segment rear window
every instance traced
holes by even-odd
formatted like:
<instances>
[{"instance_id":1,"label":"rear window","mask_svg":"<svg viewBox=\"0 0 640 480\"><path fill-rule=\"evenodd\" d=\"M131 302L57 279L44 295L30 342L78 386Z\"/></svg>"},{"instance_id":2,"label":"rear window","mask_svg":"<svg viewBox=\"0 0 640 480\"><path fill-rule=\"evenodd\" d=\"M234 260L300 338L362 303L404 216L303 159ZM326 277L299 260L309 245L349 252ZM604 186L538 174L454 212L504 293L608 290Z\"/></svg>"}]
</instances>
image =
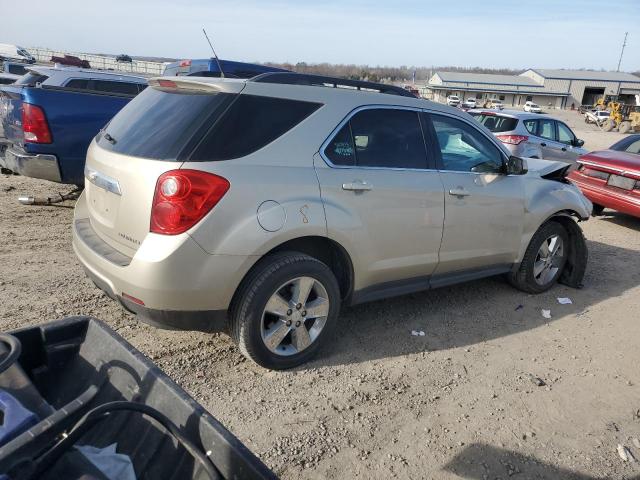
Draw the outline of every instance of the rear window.
<instances>
[{"instance_id":1,"label":"rear window","mask_svg":"<svg viewBox=\"0 0 640 480\"><path fill-rule=\"evenodd\" d=\"M26 69L23 65L9 64L8 69L8 73L14 74L17 75L23 75L27 73Z\"/></svg>"},{"instance_id":2,"label":"rear window","mask_svg":"<svg viewBox=\"0 0 640 480\"><path fill-rule=\"evenodd\" d=\"M234 95L226 94L179 93L149 88L129 102L111 121L105 129L97 136L97 143L106 150L138 157L162 160L177 160L179 155L205 121L211 121L224 110Z\"/></svg>"},{"instance_id":3,"label":"rear window","mask_svg":"<svg viewBox=\"0 0 640 480\"><path fill-rule=\"evenodd\" d=\"M518 119L503 116L483 114L472 114L476 120L487 128L492 132L502 132L511 131L515 130L518 122ZM495 104L500 102L494 101Z\"/></svg>"},{"instance_id":4,"label":"rear window","mask_svg":"<svg viewBox=\"0 0 640 480\"><path fill-rule=\"evenodd\" d=\"M108 136L101 133L97 138L99 145L108 150L133 156L160 160L203 161L227 160L242 157L254 152L275 140L295 126L320 107L320 104L267 97L218 93L175 92L150 88L133 100L113 118L105 130Z\"/></svg>"},{"instance_id":5,"label":"rear window","mask_svg":"<svg viewBox=\"0 0 640 480\"><path fill-rule=\"evenodd\" d=\"M18 79L15 83L17 85L29 86L30 87L35 86L36 84L45 82L49 77L45 75L34 72L28 72L27 74Z\"/></svg>"}]
</instances>

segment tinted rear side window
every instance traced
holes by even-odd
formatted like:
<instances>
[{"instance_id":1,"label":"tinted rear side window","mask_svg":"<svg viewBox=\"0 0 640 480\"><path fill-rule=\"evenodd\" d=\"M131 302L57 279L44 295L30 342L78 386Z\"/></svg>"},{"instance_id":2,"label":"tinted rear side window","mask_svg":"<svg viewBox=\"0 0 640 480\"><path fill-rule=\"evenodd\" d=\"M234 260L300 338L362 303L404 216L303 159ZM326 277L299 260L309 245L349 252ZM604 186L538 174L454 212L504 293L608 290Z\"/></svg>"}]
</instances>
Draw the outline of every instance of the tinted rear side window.
<instances>
[{"instance_id":1,"label":"tinted rear side window","mask_svg":"<svg viewBox=\"0 0 640 480\"><path fill-rule=\"evenodd\" d=\"M226 160L243 157L252 153L272 142L287 132L319 108L321 104L308 102L251 95L240 95L223 115L212 127L190 157L190 161L205 161Z\"/></svg>"},{"instance_id":2,"label":"tinted rear side window","mask_svg":"<svg viewBox=\"0 0 640 480\"><path fill-rule=\"evenodd\" d=\"M8 73L19 75L23 75L27 73L27 71L25 67L21 65L10 64L8 68Z\"/></svg>"},{"instance_id":3,"label":"tinted rear side window","mask_svg":"<svg viewBox=\"0 0 640 480\"><path fill-rule=\"evenodd\" d=\"M92 90L100 92L119 94L130 95L136 95L139 93L138 86L136 83L121 82L115 81L93 80Z\"/></svg>"},{"instance_id":4,"label":"tinted rear side window","mask_svg":"<svg viewBox=\"0 0 640 480\"><path fill-rule=\"evenodd\" d=\"M97 141L101 147L114 152L140 157L161 160L178 160L181 152L187 148L207 124L213 123L225 109L235 96L230 94L208 94L165 91L154 88L148 88L125 106L111 121L105 130L109 135L110 140L103 134L98 134Z\"/></svg>"},{"instance_id":5,"label":"tinted rear side window","mask_svg":"<svg viewBox=\"0 0 640 480\"><path fill-rule=\"evenodd\" d=\"M501 132L512 131L516 128L518 120L514 118L507 117L495 115L479 114L473 114L474 118L492 132Z\"/></svg>"},{"instance_id":6,"label":"tinted rear side window","mask_svg":"<svg viewBox=\"0 0 640 480\"><path fill-rule=\"evenodd\" d=\"M10 84L14 83L14 80L9 78L0 78L0 84L5 84L3 85Z\"/></svg>"}]
</instances>

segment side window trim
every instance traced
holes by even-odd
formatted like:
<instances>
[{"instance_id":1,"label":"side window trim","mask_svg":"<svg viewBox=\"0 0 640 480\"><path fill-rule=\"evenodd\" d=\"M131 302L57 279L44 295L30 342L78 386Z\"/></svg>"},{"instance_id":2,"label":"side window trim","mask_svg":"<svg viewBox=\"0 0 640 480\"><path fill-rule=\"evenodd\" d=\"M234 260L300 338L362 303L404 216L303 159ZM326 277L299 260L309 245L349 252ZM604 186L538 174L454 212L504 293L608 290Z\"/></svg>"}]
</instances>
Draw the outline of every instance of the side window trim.
<instances>
[{"instance_id":1,"label":"side window trim","mask_svg":"<svg viewBox=\"0 0 640 480\"><path fill-rule=\"evenodd\" d=\"M424 109L418 107L414 107L395 105L372 104L357 107L348 113L331 132L319 148L319 154L328 167L338 169L356 169L379 170L414 171L437 171L435 163L430 155L431 151L425 137L424 126L420 117ZM427 168L384 167L335 165L324 152L336 136L346 124L349 124L349 129L351 133L352 143L353 141L353 134L351 130L351 119L358 113L365 110L370 110L374 109L404 110L416 112L419 121L426 153L427 155L426 162Z\"/></svg>"},{"instance_id":2,"label":"side window trim","mask_svg":"<svg viewBox=\"0 0 640 480\"><path fill-rule=\"evenodd\" d=\"M423 113L427 114L428 116L430 127L430 142L431 154L434 155L437 161L436 170L443 172L479 175L486 174L482 172L461 171L453 170L445 170L442 160L442 156L437 139L434 126L431 120L431 115L440 115L455 119L465 123L476 130L480 134L481 134L493 144L499 152L505 164L508 158L495 138L491 137L481 130L477 128L473 123L464 118L453 115L443 112L433 110L423 109Z\"/></svg>"}]
</instances>

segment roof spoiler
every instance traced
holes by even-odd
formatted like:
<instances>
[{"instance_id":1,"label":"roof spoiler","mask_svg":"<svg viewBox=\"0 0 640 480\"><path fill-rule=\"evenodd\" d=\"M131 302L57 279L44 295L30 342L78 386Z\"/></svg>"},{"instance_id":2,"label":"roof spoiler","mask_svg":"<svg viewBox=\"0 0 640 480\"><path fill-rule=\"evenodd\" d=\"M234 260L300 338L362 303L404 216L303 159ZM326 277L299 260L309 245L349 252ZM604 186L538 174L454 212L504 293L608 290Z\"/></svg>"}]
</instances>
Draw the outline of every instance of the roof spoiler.
<instances>
[{"instance_id":1,"label":"roof spoiler","mask_svg":"<svg viewBox=\"0 0 640 480\"><path fill-rule=\"evenodd\" d=\"M204 93L240 93L245 86L244 82L225 81L222 79L216 79L216 81L208 81L196 80L197 77L155 77L148 80L149 86L162 91L174 91L181 90Z\"/></svg>"}]
</instances>

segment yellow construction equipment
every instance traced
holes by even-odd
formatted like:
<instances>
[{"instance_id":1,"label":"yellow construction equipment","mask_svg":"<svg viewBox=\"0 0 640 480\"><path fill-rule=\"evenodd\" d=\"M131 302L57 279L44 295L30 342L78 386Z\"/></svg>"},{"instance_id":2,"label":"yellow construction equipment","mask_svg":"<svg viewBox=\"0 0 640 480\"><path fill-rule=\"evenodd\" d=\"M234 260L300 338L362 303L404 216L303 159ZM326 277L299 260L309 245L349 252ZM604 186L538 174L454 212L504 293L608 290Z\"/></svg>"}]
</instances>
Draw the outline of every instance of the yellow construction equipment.
<instances>
[{"instance_id":1,"label":"yellow construction equipment","mask_svg":"<svg viewBox=\"0 0 640 480\"><path fill-rule=\"evenodd\" d=\"M602 125L603 130L607 132L617 128L620 133L636 132L640 130L640 107L631 105L627 105L617 101L616 97L601 97L596 103L596 108L600 110L608 110L610 113L609 119L605 121Z\"/></svg>"}]
</instances>

